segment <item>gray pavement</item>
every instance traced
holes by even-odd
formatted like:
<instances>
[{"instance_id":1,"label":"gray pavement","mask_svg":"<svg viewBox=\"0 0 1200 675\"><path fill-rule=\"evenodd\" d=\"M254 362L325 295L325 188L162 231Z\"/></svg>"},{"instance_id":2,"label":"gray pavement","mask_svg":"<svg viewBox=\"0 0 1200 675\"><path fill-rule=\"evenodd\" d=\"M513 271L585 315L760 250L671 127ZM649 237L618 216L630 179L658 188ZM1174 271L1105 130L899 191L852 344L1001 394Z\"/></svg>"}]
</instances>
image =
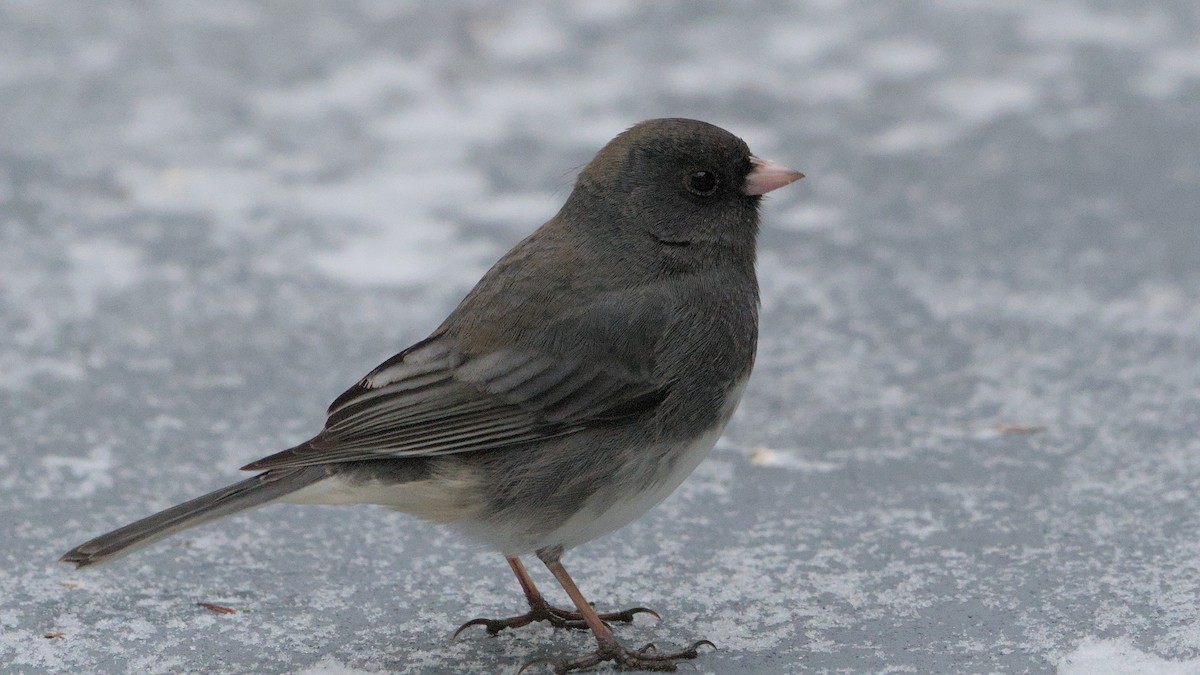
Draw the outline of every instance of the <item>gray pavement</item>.
<instances>
[{"instance_id":1,"label":"gray pavement","mask_svg":"<svg viewBox=\"0 0 1200 675\"><path fill-rule=\"evenodd\" d=\"M565 563L600 607L651 605L664 616L618 629L631 644L677 645L705 636L721 647L695 662L701 673L841 672L1200 672L1200 11L1194 2L943 1L446 3L97 3L0 1L0 672L509 672L528 658L589 649L589 637L536 626L498 637L448 635L464 619L515 613L522 598L502 559L410 518L373 507L271 507L190 532L101 569L71 572L53 561L79 541L237 478L239 465L302 440L319 428L325 404L375 364L430 331L494 258L555 212L580 164L611 136L639 119L667 115L703 118L742 134L757 152L803 169L810 178L768 200L761 249L762 347L743 405L716 452L670 500L630 527L571 552ZM237 609L219 615L199 601Z\"/></svg>"}]
</instances>

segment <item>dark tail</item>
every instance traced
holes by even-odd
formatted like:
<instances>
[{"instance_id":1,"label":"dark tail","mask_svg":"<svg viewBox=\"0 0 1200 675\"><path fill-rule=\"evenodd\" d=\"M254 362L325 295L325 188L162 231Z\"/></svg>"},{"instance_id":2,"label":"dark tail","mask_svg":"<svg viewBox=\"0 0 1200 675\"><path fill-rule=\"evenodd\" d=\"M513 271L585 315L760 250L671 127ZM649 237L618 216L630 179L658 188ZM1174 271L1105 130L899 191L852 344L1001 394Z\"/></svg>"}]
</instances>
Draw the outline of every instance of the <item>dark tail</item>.
<instances>
[{"instance_id":1,"label":"dark tail","mask_svg":"<svg viewBox=\"0 0 1200 675\"><path fill-rule=\"evenodd\" d=\"M173 507L88 541L63 555L59 561L75 564L77 568L108 561L178 532L227 515L266 504L327 477L324 467L315 466L272 470Z\"/></svg>"}]
</instances>

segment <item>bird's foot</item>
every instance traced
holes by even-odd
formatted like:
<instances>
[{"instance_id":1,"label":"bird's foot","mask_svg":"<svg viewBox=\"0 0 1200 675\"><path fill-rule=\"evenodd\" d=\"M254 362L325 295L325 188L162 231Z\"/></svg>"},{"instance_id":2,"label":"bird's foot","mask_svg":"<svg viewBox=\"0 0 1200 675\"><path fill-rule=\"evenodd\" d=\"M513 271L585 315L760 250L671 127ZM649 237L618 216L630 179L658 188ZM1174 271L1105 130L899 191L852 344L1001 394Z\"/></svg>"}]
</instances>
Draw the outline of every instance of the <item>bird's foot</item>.
<instances>
[{"instance_id":1,"label":"bird's foot","mask_svg":"<svg viewBox=\"0 0 1200 675\"><path fill-rule=\"evenodd\" d=\"M547 604L531 604L530 611L522 615L501 619L477 618L462 624L453 635L454 639L466 629L473 626L484 626L489 635L495 635L505 629L522 627L537 621L545 621L558 628L567 628L583 630L590 629L580 613L551 606ZM661 616L653 610L645 607L636 607L620 611L598 614L599 618L606 623L615 621L631 623L637 614L649 614L661 621Z\"/></svg>"},{"instance_id":2,"label":"bird's foot","mask_svg":"<svg viewBox=\"0 0 1200 675\"><path fill-rule=\"evenodd\" d=\"M671 653L660 653L652 642L637 650L629 649L613 639L601 642L597 651L568 660L536 659L525 663L518 672L522 672L531 667L546 665L553 667L556 675L589 668L610 661L619 670L651 671L656 672L675 672L679 662L697 658L700 646L717 647L709 640L699 640L686 649Z\"/></svg>"}]
</instances>

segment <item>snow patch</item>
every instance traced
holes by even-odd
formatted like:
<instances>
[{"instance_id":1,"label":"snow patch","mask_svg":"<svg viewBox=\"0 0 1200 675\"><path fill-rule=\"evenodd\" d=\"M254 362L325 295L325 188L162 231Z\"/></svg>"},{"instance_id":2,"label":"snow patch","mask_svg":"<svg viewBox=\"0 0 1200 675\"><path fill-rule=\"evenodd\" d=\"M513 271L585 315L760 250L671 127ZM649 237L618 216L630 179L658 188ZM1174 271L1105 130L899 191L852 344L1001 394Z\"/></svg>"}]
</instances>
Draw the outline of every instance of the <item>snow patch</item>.
<instances>
[{"instance_id":1,"label":"snow patch","mask_svg":"<svg viewBox=\"0 0 1200 675\"><path fill-rule=\"evenodd\" d=\"M1184 660L1169 660L1154 654L1143 652L1136 648L1128 638L1109 639L1087 638L1073 651L1063 656L1056 665L1059 675L1195 675L1200 672L1200 658Z\"/></svg>"},{"instance_id":2,"label":"snow patch","mask_svg":"<svg viewBox=\"0 0 1200 675\"><path fill-rule=\"evenodd\" d=\"M74 479L69 490L54 490L56 498L67 496L77 499L87 497L95 493L98 488L107 488L113 485L111 473L113 466L113 457L110 448L99 446L89 451L86 457L54 455L49 455L42 458L41 463L44 468L60 476L65 473L70 475ZM68 479L51 481L61 488Z\"/></svg>"}]
</instances>

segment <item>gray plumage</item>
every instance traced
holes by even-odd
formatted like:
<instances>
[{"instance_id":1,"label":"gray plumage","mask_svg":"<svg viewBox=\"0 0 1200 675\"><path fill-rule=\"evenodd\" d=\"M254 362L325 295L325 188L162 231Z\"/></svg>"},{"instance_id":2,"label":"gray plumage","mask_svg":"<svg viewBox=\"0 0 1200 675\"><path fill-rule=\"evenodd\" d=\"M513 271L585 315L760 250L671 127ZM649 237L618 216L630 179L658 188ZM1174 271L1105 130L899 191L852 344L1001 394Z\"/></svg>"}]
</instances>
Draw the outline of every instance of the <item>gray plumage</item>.
<instances>
[{"instance_id":1,"label":"gray plumage","mask_svg":"<svg viewBox=\"0 0 1200 675\"><path fill-rule=\"evenodd\" d=\"M677 654L636 652L620 646L603 620L627 621L644 608L597 616L558 562L562 552L627 524L670 494L712 448L736 406L754 360L758 313L755 251L760 195L802 177L798 173L753 157L743 141L715 126L691 120L665 119L640 123L605 146L581 173L561 212L498 261L445 321L427 338L383 363L332 403L324 429L309 441L243 467L263 473L96 538L65 554L61 560L81 566L99 563L189 527L269 502L381 504L452 526L507 556L532 608L529 614L507 620L474 620L492 631L540 620L594 630L601 648L594 654L558 665L563 671L612 660L627 668L673 669L677 660L695 657L700 642ZM571 596L579 613L549 608L516 556L536 551Z\"/></svg>"},{"instance_id":2,"label":"gray plumage","mask_svg":"<svg viewBox=\"0 0 1200 675\"><path fill-rule=\"evenodd\" d=\"M269 503L325 478L325 472L314 466L264 473L172 507L113 531L79 546L61 557L61 561L75 564L79 567L113 559L183 530L191 528L221 517Z\"/></svg>"},{"instance_id":3,"label":"gray plumage","mask_svg":"<svg viewBox=\"0 0 1200 675\"><path fill-rule=\"evenodd\" d=\"M600 514L671 479L692 440L724 425L736 402L728 399L750 372L756 344L758 291L754 268L759 196L742 194L752 157L743 142L717 127L689 120L655 120L634 127L610 142L582 172L562 211L500 259L432 336L383 363L332 403L324 430L306 443L245 466L265 473L95 539L62 557L81 567L208 520L304 492L291 501L378 502L453 524L511 556L549 546L568 548L583 541L560 529L583 509ZM689 176L703 170L716 176L714 195L699 195L686 184ZM441 492L426 506L412 504L402 494L411 483ZM379 498L391 485L399 496Z\"/></svg>"}]
</instances>

